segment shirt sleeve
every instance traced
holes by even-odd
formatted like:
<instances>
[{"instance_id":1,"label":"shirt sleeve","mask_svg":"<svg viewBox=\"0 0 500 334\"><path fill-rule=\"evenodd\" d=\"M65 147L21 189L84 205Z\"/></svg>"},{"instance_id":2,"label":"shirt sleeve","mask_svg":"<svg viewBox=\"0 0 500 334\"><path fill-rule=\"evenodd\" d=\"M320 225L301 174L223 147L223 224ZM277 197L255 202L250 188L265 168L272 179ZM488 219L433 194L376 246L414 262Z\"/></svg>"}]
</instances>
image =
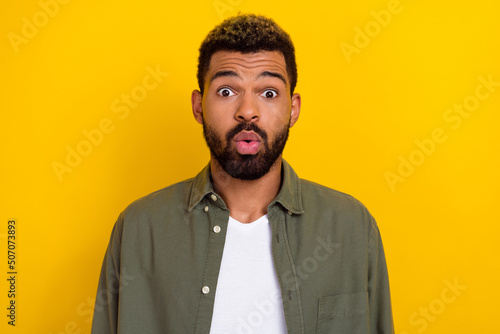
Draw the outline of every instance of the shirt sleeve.
<instances>
[{"instance_id":1,"label":"shirt sleeve","mask_svg":"<svg viewBox=\"0 0 500 334\"><path fill-rule=\"evenodd\" d=\"M121 289L120 274L120 258L122 226L123 218L121 214L113 228L108 246L106 251L101 270L96 297L91 334L116 334L118 331L118 309L119 293Z\"/></svg>"},{"instance_id":2,"label":"shirt sleeve","mask_svg":"<svg viewBox=\"0 0 500 334\"><path fill-rule=\"evenodd\" d=\"M369 257L370 261L369 266L368 289L369 295L370 319L370 333L385 334L393 334L394 332L390 291L387 266L381 238L377 224L372 217L372 230L369 243Z\"/></svg>"}]
</instances>

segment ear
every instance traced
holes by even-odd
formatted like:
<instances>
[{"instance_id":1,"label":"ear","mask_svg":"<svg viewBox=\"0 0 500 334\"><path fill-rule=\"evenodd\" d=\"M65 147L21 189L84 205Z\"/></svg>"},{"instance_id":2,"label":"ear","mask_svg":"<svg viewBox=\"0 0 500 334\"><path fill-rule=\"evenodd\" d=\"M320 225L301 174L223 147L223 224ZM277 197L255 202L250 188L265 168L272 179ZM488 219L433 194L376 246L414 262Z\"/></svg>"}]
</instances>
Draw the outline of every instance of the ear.
<instances>
[{"instance_id":1,"label":"ear","mask_svg":"<svg viewBox=\"0 0 500 334\"><path fill-rule=\"evenodd\" d=\"M193 115L197 122L201 124L203 124L203 117L202 100L202 96L201 92L197 90L193 90L191 98L192 109Z\"/></svg>"},{"instance_id":2,"label":"ear","mask_svg":"<svg viewBox=\"0 0 500 334\"><path fill-rule=\"evenodd\" d=\"M290 117L290 128L296 123L299 117L301 106L301 97L299 93L294 93L291 98L292 104L291 114Z\"/></svg>"}]
</instances>

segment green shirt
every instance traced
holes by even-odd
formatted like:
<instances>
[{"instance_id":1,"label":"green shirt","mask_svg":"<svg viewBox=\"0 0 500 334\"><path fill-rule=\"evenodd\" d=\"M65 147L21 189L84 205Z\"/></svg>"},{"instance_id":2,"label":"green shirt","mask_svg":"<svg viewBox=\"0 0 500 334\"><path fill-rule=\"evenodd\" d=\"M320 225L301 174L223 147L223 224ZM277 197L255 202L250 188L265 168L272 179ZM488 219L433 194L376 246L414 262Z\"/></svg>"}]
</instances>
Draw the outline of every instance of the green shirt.
<instances>
[{"instance_id":1,"label":"green shirt","mask_svg":"<svg viewBox=\"0 0 500 334\"><path fill-rule=\"evenodd\" d=\"M96 300L92 329L92 334L109 333L131 334L146 333L209 333L220 266L230 212L221 197L214 191L210 178L210 165L207 165L196 177L170 186L135 201L121 213L114 227L102 267ZM282 185L279 193L269 205L267 214L272 231L272 253L280 287L288 333L384 334L394 332L387 269L382 243L376 222L364 206L353 197L298 177L287 162L282 160Z\"/></svg>"}]
</instances>

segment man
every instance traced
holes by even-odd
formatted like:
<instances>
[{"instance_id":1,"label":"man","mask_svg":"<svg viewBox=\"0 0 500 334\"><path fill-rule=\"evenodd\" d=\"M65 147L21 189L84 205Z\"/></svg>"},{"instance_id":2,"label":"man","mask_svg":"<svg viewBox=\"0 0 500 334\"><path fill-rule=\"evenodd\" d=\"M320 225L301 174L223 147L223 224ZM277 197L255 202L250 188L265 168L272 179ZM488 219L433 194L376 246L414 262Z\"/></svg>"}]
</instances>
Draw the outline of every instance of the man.
<instances>
[{"instance_id":1,"label":"man","mask_svg":"<svg viewBox=\"0 0 500 334\"><path fill-rule=\"evenodd\" d=\"M209 33L200 48L198 71L199 91L193 91L191 100L194 117L202 125L211 156L210 163L196 177L160 190L134 202L122 213L115 224L103 264L95 308L92 333L210 333L214 334L255 333L393 333L388 277L382 244L376 223L364 206L350 196L299 178L281 155L290 129L299 117L301 98L294 90L297 78L294 48L289 36L270 19L253 15L240 15L225 21Z\"/></svg>"}]
</instances>

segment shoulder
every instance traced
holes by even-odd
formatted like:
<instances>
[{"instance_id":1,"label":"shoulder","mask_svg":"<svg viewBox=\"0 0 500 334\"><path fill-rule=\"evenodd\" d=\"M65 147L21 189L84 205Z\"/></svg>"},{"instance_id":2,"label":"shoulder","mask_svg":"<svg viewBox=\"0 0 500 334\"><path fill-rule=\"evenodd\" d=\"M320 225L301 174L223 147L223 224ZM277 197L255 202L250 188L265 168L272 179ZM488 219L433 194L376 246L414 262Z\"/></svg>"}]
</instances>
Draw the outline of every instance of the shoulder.
<instances>
[{"instance_id":1,"label":"shoulder","mask_svg":"<svg viewBox=\"0 0 500 334\"><path fill-rule=\"evenodd\" d=\"M320 204L332 205L339 208L343 208L361 210L367 210L365 206L358 200L354 197L348 194L306 179L298 179L301 185L302 199L307 202L312 200L311 199Z\"/></svg>"},{"instance_id":2,"label":"shoulder","mask_svg":"<svg viewBox=\"0 0 500 334\"><path fill-rule=\"evenodd\" d=\"M362 227L368 231L373 232L378 229L376 222L366 206L353 196L309 180L299 179L301 186L301 196L305 213L318 212L319 216L326 218L325 215L338 222L342 222L351 227Z\"/></svg>"},{"instance_id":3,"label":"shoulder","mask_svg":"<svg viewBox=\"0 0 500 334\"><path fill-rule=\"evenodd\" d=\"M122 213L122 216L130 218L135 217L135 218L147 216L155 216L166 212L172 208L187 202L194 178L192 178L173 184L153 192L138 199L129 204Z\"/></svg>"}]
</instances>

